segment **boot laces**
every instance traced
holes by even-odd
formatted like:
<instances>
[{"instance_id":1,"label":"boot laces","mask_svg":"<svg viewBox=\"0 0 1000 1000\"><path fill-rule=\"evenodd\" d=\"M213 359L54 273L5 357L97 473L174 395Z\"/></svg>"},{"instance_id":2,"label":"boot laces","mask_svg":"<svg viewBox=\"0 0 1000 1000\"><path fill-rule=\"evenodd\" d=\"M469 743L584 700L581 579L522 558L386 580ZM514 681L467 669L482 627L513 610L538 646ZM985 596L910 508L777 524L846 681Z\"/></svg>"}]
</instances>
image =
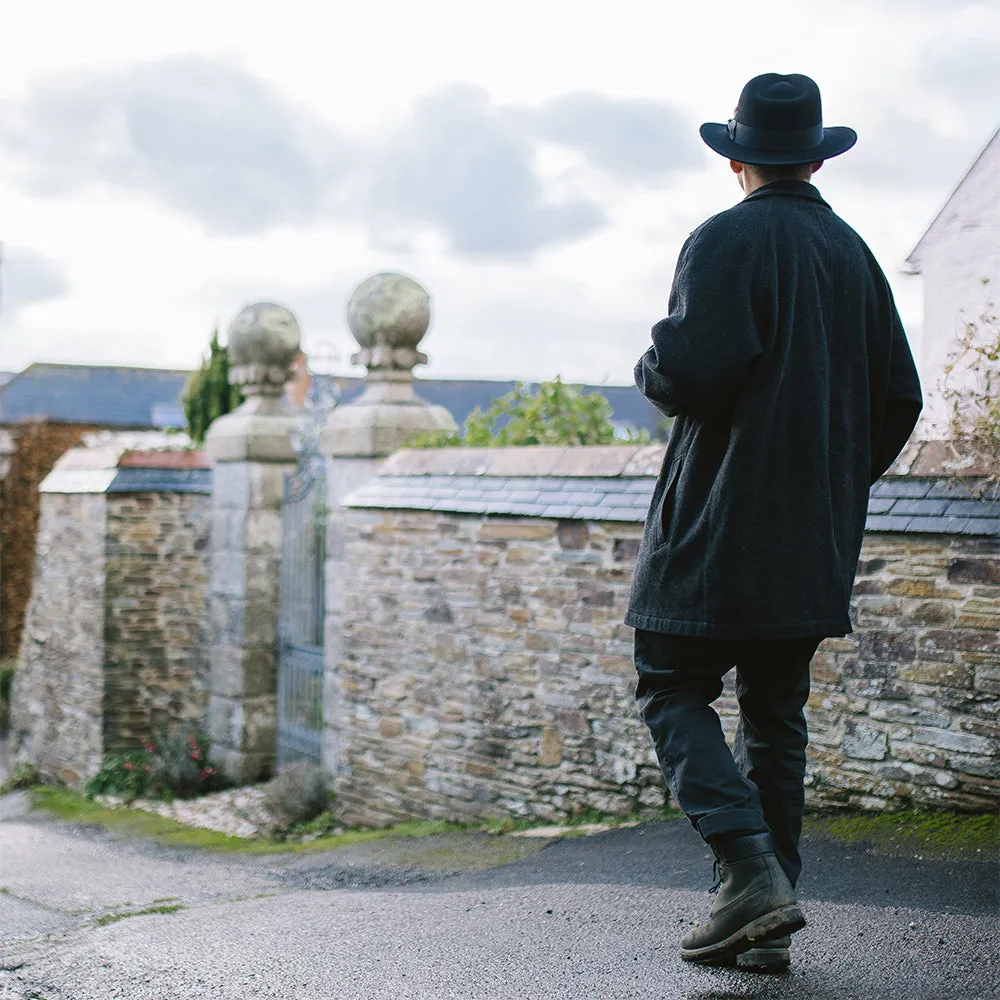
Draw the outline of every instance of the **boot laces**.
<instances>
[{"instance_id":1,"label":"boot laces","mask_svg":"<svg viewBox=\"0 0 1000 1000\"><path fill-rule=\"evenodd\" d=\"M717 858L713 863L713 879L714 883L708 892L711 894L717 894L721 885L721 868L719 860Z\"/></svg>"}]
</instances>

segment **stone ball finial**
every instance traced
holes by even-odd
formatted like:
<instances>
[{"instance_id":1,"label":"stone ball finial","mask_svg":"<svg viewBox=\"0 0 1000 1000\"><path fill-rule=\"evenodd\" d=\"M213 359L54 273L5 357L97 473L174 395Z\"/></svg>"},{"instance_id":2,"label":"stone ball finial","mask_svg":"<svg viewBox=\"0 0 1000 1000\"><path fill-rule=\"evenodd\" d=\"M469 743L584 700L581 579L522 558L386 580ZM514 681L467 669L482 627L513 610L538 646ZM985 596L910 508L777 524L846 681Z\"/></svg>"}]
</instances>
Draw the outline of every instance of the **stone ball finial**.
<instances>
[{"instance_id":1,"label":"stone ball finial","mask_svg":"<svg viewBox=\"0 0 1000 1000\"><path fill-rule=\"evenodd\" d=\"M366 365L371 375L406 377L417 364L427 364L427 355L415 349L427 331L430 321L430 295L417 281L398 273L379 273L368 278L357 287L347 304L346 310L348 325L362 350L351 357L352 363Z\"/></svg>"},{"instance_id":2,"label":"stone ball finial","mask_svg":"<svg viewBox=\"0 0 1000 1000\"><path fill-rule=\"evenodd\" d=\"M285 307L272 303L263 302L249 305L243 308L232 321L228 329L228 351L230 363L229 382L239 385L246 395L281 395L290 374L292 364L299 353L301 336L298 321L292 312Z\"/></svg>"}]
</instances>

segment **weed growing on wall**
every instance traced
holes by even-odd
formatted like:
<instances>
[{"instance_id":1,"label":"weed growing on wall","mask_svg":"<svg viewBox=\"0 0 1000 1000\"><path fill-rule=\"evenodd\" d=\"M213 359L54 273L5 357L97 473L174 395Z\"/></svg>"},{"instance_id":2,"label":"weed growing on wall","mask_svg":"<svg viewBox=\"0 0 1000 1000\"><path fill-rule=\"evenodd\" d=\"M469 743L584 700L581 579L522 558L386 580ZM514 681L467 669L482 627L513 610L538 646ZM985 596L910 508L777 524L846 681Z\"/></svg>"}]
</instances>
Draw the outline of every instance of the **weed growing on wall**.
<instances>
[{"instance_id":1,"label":"weed growing on wall","mask_svg":"<svg viewBox=\"0 0 1000 1000\"><path fill-rule=\"evenodd\" d=\"M38 770L34 765L27 762L19 762L14 767L7 779L0 784L0 797L17 790L35 787L41 783L41 776Z\"/></svg>"},{"instance_id":2,"label":"weed growing on wall","mask_svg":"<svg viewBox=\"0 0 1000 1000\"><path fill-rule=\"evenodd\" d=\"M956 351L952 354L946 367L942 390L949 409L951 433L955 441L963 446L963 451L983 460L988 467L996 470L991 480L1000 479L1000 324L995 306L992 302L984 307L979 316L972 320L963 320Z\"/></svg>"},{"instance_id":3,"label":"weed growing on wall","mask_svg":"<svg viewBox=\"0 0 1000 1000\"><path fill-rule=\"evenodd\" d=\"M558 376L552 381L541 383L534 389L520 382L513 391L495 400L485 413L478 407L467 417L460 433L439 432L420 434L409 443L409 447L471 447L553 445L557 446L608 445L618 442L612 418L612 408L605 396L597 392L584 393L580 386L564 384ZM623 443L646 444L651 441L648 431L643 430L637 434L629 432Z\"/></svg>"},{"instance_id":4,"label":"weed growing on wall","mask_svg":"<svg viewBox=\"0 0 1000 1000\"><path fill-rule=\"evenodd\" d=\"M0 662L0 737L4 736L8 730L10 718L10 704L13 680L16 667L16 660Z\"/></svg>"}]
</instances>

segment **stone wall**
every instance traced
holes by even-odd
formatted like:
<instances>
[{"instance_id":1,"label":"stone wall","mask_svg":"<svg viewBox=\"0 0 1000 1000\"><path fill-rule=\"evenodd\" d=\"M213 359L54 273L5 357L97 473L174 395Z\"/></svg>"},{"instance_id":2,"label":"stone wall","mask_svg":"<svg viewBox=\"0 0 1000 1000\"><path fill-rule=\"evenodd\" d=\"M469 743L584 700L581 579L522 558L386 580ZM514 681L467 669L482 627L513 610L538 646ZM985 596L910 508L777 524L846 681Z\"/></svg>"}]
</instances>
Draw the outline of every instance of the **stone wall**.
<instances>
[{"instance_id":1,"label":"stone wall","mask_svg":"<svg viewBox=\"0 0 1000 1000\"><path fill-rule=\"evenodd\" d=\"M985 811L996 809L1000 789L1000 541L893 533L866 537L854 591L855 634L845 638L827 640L812 663L813 691L810 701L810 796L815 801L880 809L907 804Z\"/></svg>"},{"instance_id":2,"label":"stone wall","mask_svg":"<svg viewBox=\"0 0 1000 1000\"><path fill-rule=\"evenodd\" d=\"M95 772L105 753L139 745L140 738L167 724L203 718L207 695L205 647L210 505L207 468L191 468L191 458L155 459L152 469L108 449L75 449L63 457L43 484L33 586L12 700L12 727L16 757L33 762L47 775L75 787Z\"/></svg>"},{"instance_id":3,"label":"stone wall","mask_svg":"<svg viewBox=\"0 0 1000 1000\"><path fill-rule=\"evenodd\" d=\"M12 733L17 756L35 763L45 774L72 785L98 768L103 751L101 722L104 696L103 659L104 655L105 533L106 499L103 495L45 496L38 527L32 599L28 607L19 664L12 691Z\"/></svg>"},{"instance_id":4,"label":"stone wall","mask_svg":"<svg viewBox=\"0 0 1000 1000\"><path fill-rule=\"evenodd\" d=\"M342 515L343 575L339 630L342 652L334 672L340 804L351 821L378 824L408 816L449 817L526 815L552 819L588 806L617 814L663 802L663 787L647 733L634 712L631 630L620 624L659 449L575 449L572 455L557 449L523 449L525 453L397 454L368 485L348 498ZM808 793L812 805L884 808L912 805L994 810L1000 785L997 748L1000 737L1000 505L994 500L955 499L948 484L900 478L875 490L872 519L886 528L867 535L855 596L856 633L826 642L815 660ZM736 708L731 686L718 704L728 731L734 728Z\"/></svg>"},{"instance_id":5,"label":"stone wall","mask_svg":"<svg viewBox=\"0 0 1000 1000\"><path fill-rule=\"evenodd\" d=\"M211 511L207 497L199 494L153 493L145 494L108 494L107 512L104 650L104 743L106 752L139 745L141 738L174 722L189 722L202 726L207 700L206 600L208 579L208 548Z\"/></svg>"},{"instance_id":6,"label":"stone wall","mask_svg":"<svg viewBox=\"0 0 1000 1000\"><path fill-rule=\"evenodd\" d=\"M632 685L631 632L621 621L640 525L388 511L353 513L345 552L352 584L346 589L341 714L350 730L341 747L347 772L337 791L345 818L378 824L405 816L457 818L516 815L554 818L586 805L620 814L637 804L662 805L661 781L630 703Z\"/></svg>"}]
</instances>

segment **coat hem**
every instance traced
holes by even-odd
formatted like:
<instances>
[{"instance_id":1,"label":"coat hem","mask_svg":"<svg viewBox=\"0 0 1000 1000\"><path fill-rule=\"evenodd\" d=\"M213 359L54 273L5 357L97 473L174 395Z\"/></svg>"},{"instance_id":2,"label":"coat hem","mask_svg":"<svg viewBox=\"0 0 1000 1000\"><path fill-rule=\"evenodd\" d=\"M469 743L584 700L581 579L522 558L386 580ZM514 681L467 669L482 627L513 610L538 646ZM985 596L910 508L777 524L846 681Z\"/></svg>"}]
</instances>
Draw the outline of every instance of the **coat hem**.
<instances>
[{"instance_id":1,"label":"coat hem","mask_svg":"<svg viewBox=\"0 0 1000 1000\"><path fill-rule=\"evenodd\" d=\"M624 624L634 628L663 634L723 639L773 639L817 637L839 637L851 633L853 628L849 618L822 619L814 621L775 623L752 625L731 625L675 619L646 615L629 610L624 617Z\"/></svg>"}]
</instances>

